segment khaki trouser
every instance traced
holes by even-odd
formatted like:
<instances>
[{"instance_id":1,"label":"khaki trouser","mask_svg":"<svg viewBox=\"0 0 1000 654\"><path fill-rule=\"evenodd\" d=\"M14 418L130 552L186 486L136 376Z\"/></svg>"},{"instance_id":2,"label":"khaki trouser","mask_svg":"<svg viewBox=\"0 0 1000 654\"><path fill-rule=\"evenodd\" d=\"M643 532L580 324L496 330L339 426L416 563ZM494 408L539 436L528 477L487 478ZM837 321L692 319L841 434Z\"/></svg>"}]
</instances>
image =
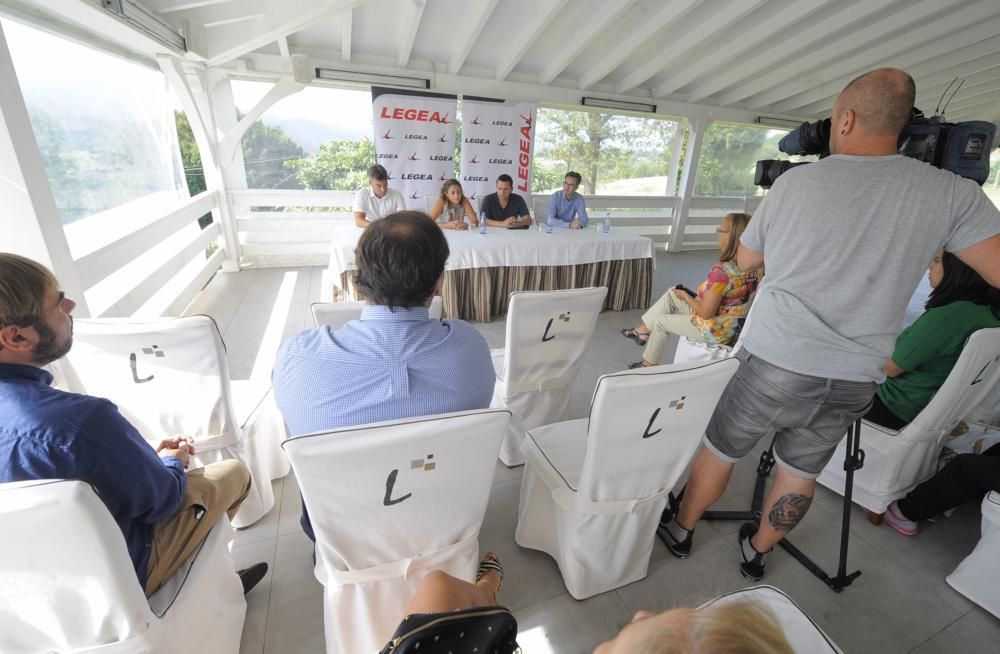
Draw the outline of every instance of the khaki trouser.
<instances>
[{"instance_id":1,"label":"khaki trouser","mask_svg":"<svg viewBox=\"0 0 1000 654\"><path fill-rule=\"evenodd\" d=\"M249 493L251 481L250 473L244 464L237 460L223 460L189 472L186 488L177 513L156 523L148 568L146 595L150 596L168 579L173 575L192 554L225 512L232 518L239 506Z\"/></svg>"},{"instance_id":2,"label":"khaki trouser","mask_svg":"<svg viewBox=\"0 0 1000 654\"><path fill-rule=\"evenodd\" d=\"M654 364L659 364L671 334L688 337L698 341L705 341L700 329L692 323L693 310L690 305L675 296L674 291L670 288L642 317L642 321L651 332L643 356L644 360Z\"/></svg>"}]
</instances>

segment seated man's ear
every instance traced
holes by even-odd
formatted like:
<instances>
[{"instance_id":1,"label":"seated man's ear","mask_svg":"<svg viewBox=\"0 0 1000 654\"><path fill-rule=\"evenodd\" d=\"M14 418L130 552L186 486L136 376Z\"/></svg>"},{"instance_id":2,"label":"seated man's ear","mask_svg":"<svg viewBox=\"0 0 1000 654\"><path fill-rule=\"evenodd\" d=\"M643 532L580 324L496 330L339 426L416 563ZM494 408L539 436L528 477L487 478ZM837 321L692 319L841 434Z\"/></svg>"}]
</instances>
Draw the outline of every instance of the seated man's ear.
<instances>
[{"instance_id":1,"label":"seated man's ear","mask_svg":"<svg viewBox=\"0 0 1000 654\"><path fill-rule=\"evenodd\" d=\"M19 327L11 325L0 328L0 351L4 350L12 352L30 352L38 341L38 335L35 329L31 327Z\"/></svg>"}]
</instances>

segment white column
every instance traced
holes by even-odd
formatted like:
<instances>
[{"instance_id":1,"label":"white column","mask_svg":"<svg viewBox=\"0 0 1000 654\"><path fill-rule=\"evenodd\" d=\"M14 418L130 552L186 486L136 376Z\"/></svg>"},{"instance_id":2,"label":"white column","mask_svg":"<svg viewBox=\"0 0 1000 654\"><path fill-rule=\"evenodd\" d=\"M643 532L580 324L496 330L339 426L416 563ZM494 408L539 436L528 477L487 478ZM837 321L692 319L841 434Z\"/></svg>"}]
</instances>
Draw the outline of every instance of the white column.
<instances>
[{"instance_id":1,"label":"white column","mask_svg":"<svg viewBox=\"0 0 1000 654\"><path fill-rule=\"evenodd\" d=\"M87 317L89 313L73 260L42 160L3 32L0 27L0 132L0 250L11 252L33 259L47 266L54 273L66 295L77 303L76 316Z\"/></svg>"},{"instance_id":2,"label":"white column","mask_svg":"<svg viewBox=\"0 0 1000 654\"><path fill-rule=\"evenodd\" d=\"M697 119L689 124L685 163L680 184L680 194L674 213L668 250L675 252L680 251L683 241L683 234L686 224L694 192L697 169L700 157L700 151L703 140L704 133L709 121L705 119Z\"/></svg>"},{"instance_id":3,"label":"white column","mask_svg":"<svg viewBox=\"0 0 1000 654\"><path fill-rule=\"evenodd\" d=\"M232 236L238 244L238 220L249 217L249 209L236 207L229 195L228 191L244 190L248 188L245 165L242 148L242 132L234 148L229 153L220 148L217 162L224 191L223 197L232 231ZM221 73L210 74L211 88L209 99L216 134L220 135L220 143L225 139L224 135L237 133L237 114L230 80Z\"/></svg>"}]
</instances>

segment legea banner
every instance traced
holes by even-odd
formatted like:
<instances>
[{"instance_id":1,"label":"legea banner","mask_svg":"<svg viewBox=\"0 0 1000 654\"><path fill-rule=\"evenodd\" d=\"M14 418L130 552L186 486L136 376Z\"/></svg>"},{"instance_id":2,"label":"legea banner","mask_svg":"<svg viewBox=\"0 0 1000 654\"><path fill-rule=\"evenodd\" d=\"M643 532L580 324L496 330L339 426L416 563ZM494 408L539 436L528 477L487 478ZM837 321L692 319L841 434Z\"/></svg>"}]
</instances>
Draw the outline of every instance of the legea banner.
<instances>
[{"instance_id":1,"label":"legea banner","mask_svg":"<svg viewBox=\"0 0 1000 654\"><path fill-rule=\"evenodd\" d=\"M513 178L514 192L523 195L530 206L529 194L533 156L533 142L537 105L533 103L494 101L483 99L463 99L462 111L461 180L466 196L478 198L495 191L495 182L498 175L505 173Z\"/></svg>"},{"instance_id":2,"label":"legea banner","mask_svg":"<svg viewBox=\"0 0 1000 654\"><path fill-rule=\"evenodd\" d=\"M425 210L425 196L438 196L442 182L453 177L454 171L456 96L372 87L374 136L377 162L385 167L389 175L389 185L404 194L408 209Z\"/></svg>"}]
</instances>

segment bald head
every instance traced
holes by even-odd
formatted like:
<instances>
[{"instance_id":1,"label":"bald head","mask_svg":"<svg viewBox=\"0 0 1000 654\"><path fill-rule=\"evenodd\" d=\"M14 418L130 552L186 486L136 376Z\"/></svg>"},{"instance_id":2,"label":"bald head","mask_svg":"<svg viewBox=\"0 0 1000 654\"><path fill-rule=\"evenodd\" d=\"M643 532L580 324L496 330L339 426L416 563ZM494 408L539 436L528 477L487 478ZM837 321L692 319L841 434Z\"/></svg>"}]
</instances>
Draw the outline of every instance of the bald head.
<instances>
[{"instance_id":1,"label":"bald head","mask_svg":"<svg viewBox=\"0 0 1000 654\"><path fill-rule=\"evenodd\" d=\"M853 110L858 129L870 135L897 137L909 120L915 97L915 84L912 78L902 70L890 68L882 68L867 73L851 81L842 91L836 101L834 108L834 117L848 110Z\"/></svg>"}]
</instances>

